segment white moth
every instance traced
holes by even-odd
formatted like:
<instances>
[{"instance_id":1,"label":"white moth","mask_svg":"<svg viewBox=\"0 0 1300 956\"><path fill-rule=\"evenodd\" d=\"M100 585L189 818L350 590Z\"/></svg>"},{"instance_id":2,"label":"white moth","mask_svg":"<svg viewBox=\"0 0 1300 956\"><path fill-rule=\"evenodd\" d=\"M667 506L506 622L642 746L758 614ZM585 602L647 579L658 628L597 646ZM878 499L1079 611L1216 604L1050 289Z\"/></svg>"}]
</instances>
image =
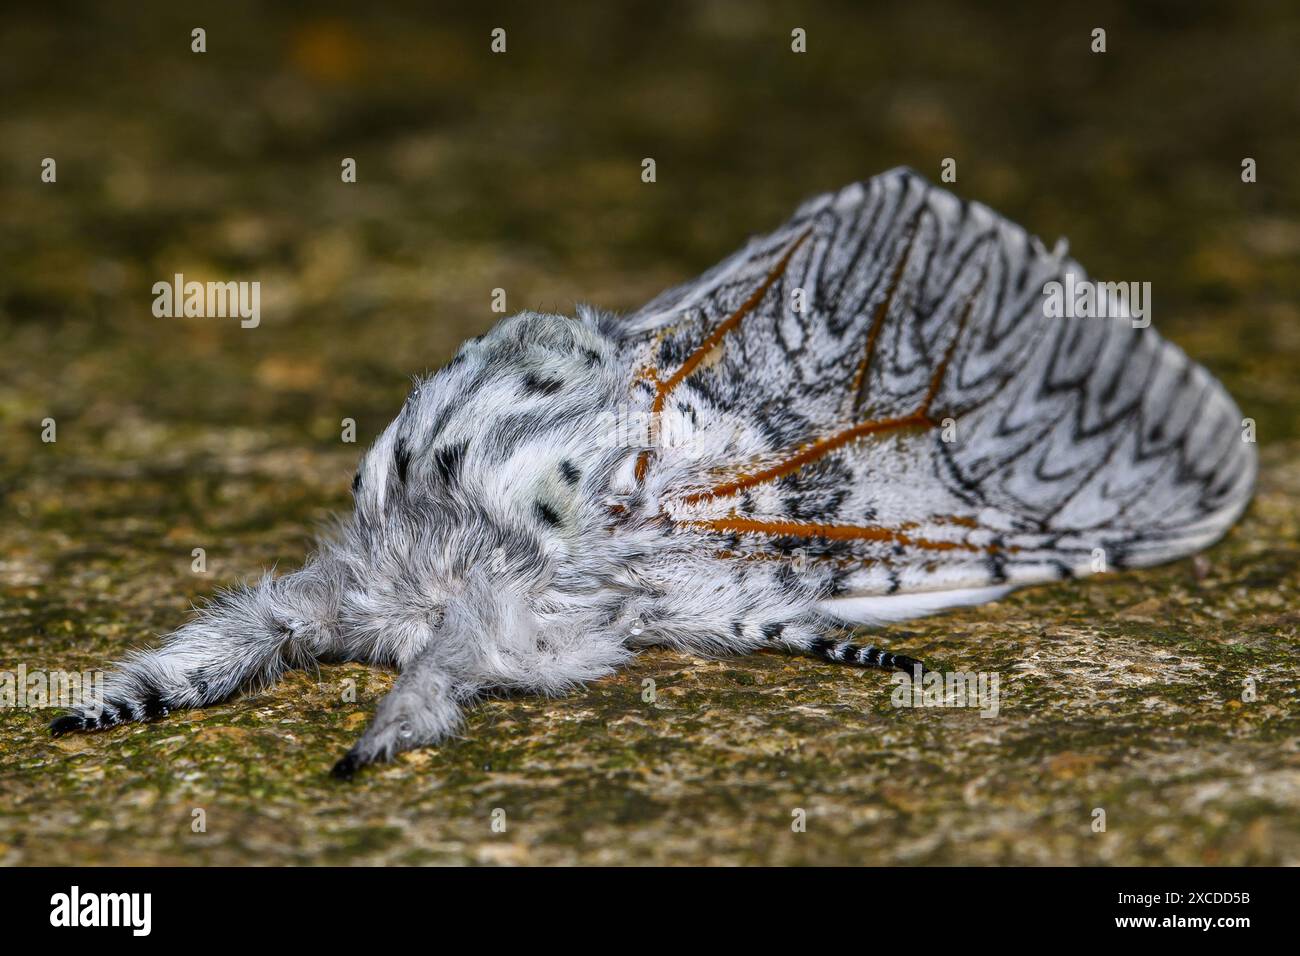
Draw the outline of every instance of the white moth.
<instances>
[{"instance_id":1,"label":"white moth","mask_svg":"<svg viewBox=\"0 0 1300 956\"><path fill-rule=\"evenodd\" d=\"M913 660L849 640L849 629L995 599L1013 587L1095 572L1155 564L1203 549L1225 532L1249 502L1256 468L1254 445L1238 438L1239 412L1223 387L1173 345L1124 318L1054 318L1044 314L1044 286L1084 270L981 205L960 201L905 169L806 202L787 224L627 318L581 308L576 319L528 312L504 320L419 384L362 461L353 484L355 511L298 571L223 593L157 648L128 657L107 679L102 714L85 707L55 721L52 730L98 729L212 703L316 661L352 660L397 667L401 675L359 741L334 768L337 775L448 736L476 697L503 689L558 694L613 671L642 646L665 645L714 656L777 647L856 665L911 668Z\"/></svg>"}]
</instances>

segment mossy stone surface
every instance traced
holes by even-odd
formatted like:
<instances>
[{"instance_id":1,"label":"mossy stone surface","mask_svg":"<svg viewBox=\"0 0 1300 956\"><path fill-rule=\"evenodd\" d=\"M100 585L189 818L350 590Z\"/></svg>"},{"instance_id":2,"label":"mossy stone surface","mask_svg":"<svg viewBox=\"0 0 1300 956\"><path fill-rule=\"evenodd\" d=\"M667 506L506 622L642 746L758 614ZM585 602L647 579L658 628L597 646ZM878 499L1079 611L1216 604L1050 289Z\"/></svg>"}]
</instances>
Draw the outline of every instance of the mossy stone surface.
<instances>
[{"instance_id":1,"label":"mossy stone surface","mask_svg":"<svg viewBox=\"0 0 1300 956\"><path fill-rule=\"evenodd\" d=\"M190 53L191 14L149 1L58 18L6 10L0 37L0 209L0 671L92 669L182 622L190 603L242 577L302 560L314 527L345 507L358 454L399 408L412 374L436 367L492 322L492 289L506 289L509 309L571 310L577 300L625 310L709 266L812 194L906 163L937 180L942 158L957 158L957 193L991 204L1048 240L1067 234L1073 252L1098 278L1153 282L1155 325L1224 380L1258 430L1262 475L1252 509L1225 541L1194 562L1023 591L997 604L905 624L880 641L943 668L999 674L1001 710L893 707L890 676L772 654L716 662L660 651L566 699L492 699L472 713L461 738L338 783L327 770L357 736L393 675L350 664L295 674L265 693L96 735L50 739L51 710L0 707L0 864L548 863L1183 864L1300 863L1300 611L1300 222L1300 127L1293 75L1300 14L1160 5L1158 15L1111 9L1106 55L1088 52L1094 16L1081 7L1011 19L967 5L901 3L864 13L836 3L588 5L562 18L523 5L498 23L486 14L343 9L332 15L220 4L204 15L209 52ZM262 323L153 317L151 286L175 275L261 281ZM507 27L508 53L489 53L489 30ZM794 26L808 30L808 54L789 51ZM45 156L57 158L57 184L39 181ZM357 159L358 183L339 181L344 157ZM1259 182L1241 182L1242 158L1257 159ZM657 159L657 182L640 181L644 157ZM206 549L207 573L190 570L197 547ZM57 442L42 442L43 419L56 421ZM350 417L359 441L339 440Z\"/></svg>"}]
</instances>

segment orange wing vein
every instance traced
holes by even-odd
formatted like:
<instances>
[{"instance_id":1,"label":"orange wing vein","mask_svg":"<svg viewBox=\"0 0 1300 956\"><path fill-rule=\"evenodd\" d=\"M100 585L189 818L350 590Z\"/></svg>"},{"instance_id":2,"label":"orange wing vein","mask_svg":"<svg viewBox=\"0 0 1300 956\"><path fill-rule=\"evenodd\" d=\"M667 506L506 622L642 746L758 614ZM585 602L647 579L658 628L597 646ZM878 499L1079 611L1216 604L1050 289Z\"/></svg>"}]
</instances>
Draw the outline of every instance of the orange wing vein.
<instances>
[{"instance_id":1,"label":"orange wing vein","mask_svg":"<svg viewBox=\"0 0 1300 956\"><path fill-rule=\"evenodd\" d=\"M652 423L651 435L657 426L658 419L671 393L696 370L712 350L718 347L730 331L739 325L744 318L761 302L774 283L783 275L792 257L812 232L811 227L802 233L783 255L756 290L732 313L716 327L713 331L685 360L677 370L667 380L659 381L657 373L651 372L655 393L651 408ZM650 452L645 450L637 457L636 474L638 482L644 481L649 462Z\"/></svg>"},{"instance_id":2,"label":"orange wing vein","mask_svg":"<svg viewBox=\"0 0 1300 956\"><path fill-rule=\"evenodd\" d=\"M708 489L692 493L683 499L688 504L733 495L741 491L782 477L817 461L841 447L866 436L910 427L932 428L938 424L931 418L930 409L942 385L946 373L975 303L983 289L983 279L968 298L959 320L957 329L932 377L927 392L918 408L903 416L871 420L855 424L826 438L817 440L791 452L780 462L756 472L727 481Z\"/></svg>"},{"instance_id":3,"label":"orange wing vein","mask_svg":"<svg viewBox=\"0 0 1300 956\"><path fill-rule=\"evenodd\" d=\"M784 520L762 520L734 517L729 518L688 521L680 523L682 527L720 533L751 533L781 536L820 538L828 540L855 540L887 542L929 550L943 551L954 550L989 553L1018 551L1016 547L1000 547L996 544L976 545L968 542L940 540L910 537L903 529L878 526L837 525L796 522ZM910 524L903 528L916 527Z\"/></svg>"}]
</instances>

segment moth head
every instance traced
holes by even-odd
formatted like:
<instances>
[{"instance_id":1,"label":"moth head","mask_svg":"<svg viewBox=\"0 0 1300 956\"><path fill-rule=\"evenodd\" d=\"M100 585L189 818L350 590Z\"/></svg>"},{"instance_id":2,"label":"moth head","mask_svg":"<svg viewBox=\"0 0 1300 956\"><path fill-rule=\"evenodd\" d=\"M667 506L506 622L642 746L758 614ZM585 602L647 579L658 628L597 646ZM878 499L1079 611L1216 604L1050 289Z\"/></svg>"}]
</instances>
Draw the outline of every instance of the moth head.
<instances>
[{"instance_id":1,"label":"moth head","mask_svg":"<svg viewBox=\"0 0 1300 956\"><path fill-rule=\"evenodd\" d=\"M436 374L417 381L401 411L365 455L352 486L356 508L351 533L357 565L353 621L364 637L392 648L391 658L400 663L424 645L438 645L466 671L488 671L508 677L522 656L568 645L562 581L584 578L573 570L575 560L590 560L609 516L596 492L613 451L604 444L608 407L626 392L613 372L609 346L585 320L527 313L505 321L479 339L465 344L454 360Z\"/></svg>"},{"instance_id":2,"label":"moth head","mask_svg":"<svg viewBox=\"0 0 1300 956\"><path fill-rule=\"evenodd\" d=\"M352 637L378 649L377 656L400 666L429 651L459 686L477 689L525 687L562 691L577 681L601 676L625 656L623 648L590 639L598 615L586 596L570 587L583 575L547 536L523 523L505 524L488 513L432 514L384 537L384 545L358 570L347 596L346 615Z\"/></svg>"},{"instance_id":3,"label":"moth head","mask_svg":"<svg viewBox=\"0 0 1300 956\"><path fill-rule=\"evenodd\" d=\"M472 633L497 630L496 619L505 617L535 585L543 563L541 552L530 536L502 526L488 513L452 500L429 497L392 510L379 521L356 520L349 530L350 546L345 548L351 569L341 614L346 629L360 642L380 649L376 656L401 666L434 641L445 644L469 639Z\"/></svg>"}]
</instances>

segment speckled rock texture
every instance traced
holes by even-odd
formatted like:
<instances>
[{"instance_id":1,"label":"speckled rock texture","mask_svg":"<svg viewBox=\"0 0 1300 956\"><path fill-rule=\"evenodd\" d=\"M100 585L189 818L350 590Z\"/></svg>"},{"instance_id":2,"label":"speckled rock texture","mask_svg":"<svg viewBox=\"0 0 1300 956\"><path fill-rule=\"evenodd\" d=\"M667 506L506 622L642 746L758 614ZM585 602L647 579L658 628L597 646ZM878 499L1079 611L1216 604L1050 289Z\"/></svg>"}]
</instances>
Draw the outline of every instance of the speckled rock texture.
<instances>
[{"instance_id":1,"label":"speckled rock texture","mask_svg":"<svg viewBox=\"0 0 1300 956\"><path fill-rule=\"evenodd\" d=\"M1003 602L895 627L886 643L941 668L997 673L1002 697L996 718L965 707L893 707L890 676L772 654L718 662L660 651L564 700L496 699L474 711L461 738L339 783L327 775L394 678L355 664L296 674L260 695L92 736L49 737L50 709L0 707L0 864L626 864L1300 864L1300 611L1300 222L1300 105L1293 86L1298 11L1165 4L1145 16L1116 7L1009 18L968 5L901 2L857 13L842 5L718 3L579 6L563 18L527 4L510 13L302 13L225 3L197 15L155 2L86 9L74 19L6 10L0 36L0 209L0 672L91 669L183 621L189 605L225 583L303 559L313 528L343 507L358 454L399 408L411 374L436 367L492 321L492 289L506 289L509 307L570 311L577 300L625 310L711 264L810 195L905 162L936 179L945 156L957 159L956 192L991 204L1051 242L1061 234L1097 278L1153 282L1155 325L1224 380L1256 427L1262 458L1258 498L1229 538L1193 562L1019 592ZM188 278L260 280L262 321L154 318L150 286L180 271ZM507 54L489 53L492 27L508 29ZM1108 28L1108 53L1088 50L1095 25ZM208 53L190 53L192 27L206 27ZM792 28L808 30L808 54L790 52ZM343 158L357 159L358 183L339 181ZM57 183L39 181L45 156L57 158ZM1258 161L1258 183L1241 182L1242 158ZM642 158L656 158L657 182L641 183ZM339 440L346 418L356 420L357 444ZM193 548L205 548L207 572L192 572Z\"/></svg>"}]
</instances>

